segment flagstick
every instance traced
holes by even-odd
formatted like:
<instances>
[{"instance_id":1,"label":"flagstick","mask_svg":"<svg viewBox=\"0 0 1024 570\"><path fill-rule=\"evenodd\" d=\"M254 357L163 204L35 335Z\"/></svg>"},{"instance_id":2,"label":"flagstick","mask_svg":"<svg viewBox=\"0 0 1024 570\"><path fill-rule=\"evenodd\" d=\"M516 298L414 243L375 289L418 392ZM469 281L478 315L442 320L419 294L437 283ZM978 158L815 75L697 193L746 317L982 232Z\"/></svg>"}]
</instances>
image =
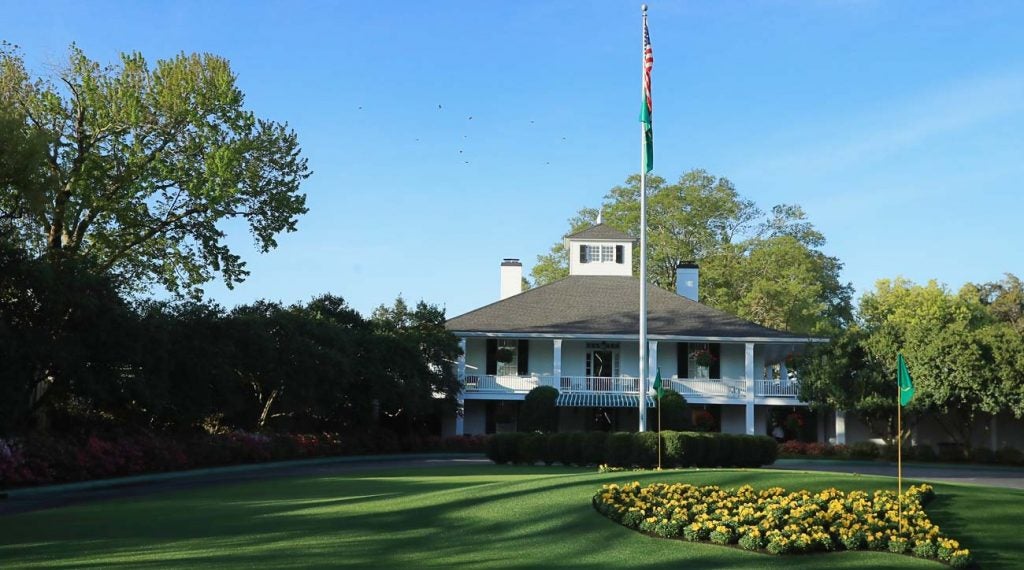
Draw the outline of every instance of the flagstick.
<instances>
[{"instance_id":1,"label":"flagstick","mask_svg":"<svg viewBox=\"0 0 1024 570\"><path fill-rule=\"evenodd\" d=\"M901 463L902 455L901 451L902 441L901 412L902 404L899 392L900 388L898 383L897 415L898 473L898 522L899 536L902 537L902 468Z\"/></svg>"},{"instance_id":2,"label":"flagstick","mask_svg":"<svg viewBox=\"0 0 1024 570\"><path fill-rule=\"evenodd\" d=\"M644 432L647 428L646 382L648 370L647 351L647 264L646 237L646 181L645 148L645 127L641 122L640 216L640 275L641 289L640 296L639 341L640 345L639 350L639 431ZM647 4L642 4L643 20L646 21ZM644 93L644 73L642 73L642 93Z\"/></svg>"},{"instance_id":3,"label":"flagstick","mask_svg":"<svg viewBox=\"0 0 1024 570\"><path fill-rule=\"evenodd\" d=\"M657 410L657 414L658 446L658 470L662 470L661 453L661 407L661 397L660 392L658 398Z\"/></svg>"}]
</instances>

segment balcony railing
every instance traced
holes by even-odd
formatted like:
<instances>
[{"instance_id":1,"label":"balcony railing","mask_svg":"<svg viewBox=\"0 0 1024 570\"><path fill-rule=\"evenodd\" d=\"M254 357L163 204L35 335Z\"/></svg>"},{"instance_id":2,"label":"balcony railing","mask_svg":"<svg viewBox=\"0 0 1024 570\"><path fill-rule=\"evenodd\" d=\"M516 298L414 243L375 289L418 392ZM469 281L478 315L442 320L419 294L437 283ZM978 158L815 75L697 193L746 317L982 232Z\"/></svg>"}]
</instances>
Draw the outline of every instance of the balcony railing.
<instances>
[{"instance_id":1,"label":"balcony railing","mask_svg":"<svg viewBox=\"0 0 1024 570\"><path fill-rule=\"evenodd\" d=\"M714 397L737 398L746 398L746 380L695 379L681 379L673 378L670 382L670 387L685 397Z\"/></svg>"},{"instance_id":2,"label":"balcony railing","mask_svg":"<svg viewBox=\"0 0 1024 570\"><path fill-rule=\"evenodd\" d=\"M630 377L613 377L564 376L558 378L548 375L521 376L467 375L464 379L465 391L471 393L491 393L524 394L538 386L553 386L563 393L590 393L639 394L639 379ZM666 386L686 397L738 399L746 399L748 395L747 381L743 379L666 378ZM777 380L754 380L754 396L759 397L798 398L799 386L795 381L781 382Z\"/></svg>"},{"instance_id":3,"label":"balcony railing","mask_svg":"<svg viewBox=\"0 0 1024 570\"><path fill-rule=\"evenodd\" d=\"M799 397L799 383L793 380L789 380L784 382L779 380L755 380L755 395L761 397L772 397L795 398Z\"/></svg>"}]
</instances>

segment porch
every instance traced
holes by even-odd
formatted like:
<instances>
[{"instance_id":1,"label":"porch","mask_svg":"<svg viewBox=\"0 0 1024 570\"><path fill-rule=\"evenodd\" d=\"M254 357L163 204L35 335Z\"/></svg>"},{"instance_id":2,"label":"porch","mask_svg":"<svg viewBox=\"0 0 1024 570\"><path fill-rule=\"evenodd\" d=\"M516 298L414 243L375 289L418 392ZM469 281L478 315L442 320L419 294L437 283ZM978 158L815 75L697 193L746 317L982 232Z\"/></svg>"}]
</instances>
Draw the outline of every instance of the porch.
<instances>
[{"instance_id":1,"label":"porch","mask_svg":"<svg viewBox=\"0 0 1024 570\"><path fill-rule=\"evenodd\" d=\"M560 393L639 395L639 378L627 376L612 377L533 375L490 375L468 374L462 377L465 399L489 399L523 396L538 386L549 386L558 389ZM704 400L745 402L752 395L756 398L778 398L797 401L799 394L799 382L794 379L721 379L672 377L663 379L667 388L678 392L691 402L700 403Z\"/></svg>"}]
</instances>

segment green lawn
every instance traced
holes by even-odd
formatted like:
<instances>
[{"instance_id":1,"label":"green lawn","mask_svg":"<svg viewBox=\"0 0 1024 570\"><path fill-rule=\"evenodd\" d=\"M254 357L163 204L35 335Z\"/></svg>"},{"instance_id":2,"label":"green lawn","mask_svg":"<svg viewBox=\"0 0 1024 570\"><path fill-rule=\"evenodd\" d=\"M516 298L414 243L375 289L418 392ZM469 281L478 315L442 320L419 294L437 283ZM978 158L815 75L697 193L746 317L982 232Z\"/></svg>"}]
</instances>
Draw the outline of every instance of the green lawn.
<instances>
[{"instance_id":1,"label":"green lawn","mask_svg":"<svg viewBox=\"0 0 1024 570\"><path fill-rule=\"evenodd\" d=\"M893 479L834 474L744 470L695 470L601 474L582 469L474 466L468 467L366 472L327 477L293 478L197 490L0 517L0 566L7 568L189 567L193 568L350 566L357 567L453 567L706 568L839 568L872 567L941 568L937 563L885 553L863 552L777 557L722 547L646 537L615 524L596 513L589 504L590 496L605 482L685 481L697 484L782 486L788 489L836 487L844 490L892 487ZM937 499L927 507L933 520L972 551L983 568L1024 568L1024 544L1017 529L1024 511L1024 491L936 484Z\"/></svg>"}]
</instances>

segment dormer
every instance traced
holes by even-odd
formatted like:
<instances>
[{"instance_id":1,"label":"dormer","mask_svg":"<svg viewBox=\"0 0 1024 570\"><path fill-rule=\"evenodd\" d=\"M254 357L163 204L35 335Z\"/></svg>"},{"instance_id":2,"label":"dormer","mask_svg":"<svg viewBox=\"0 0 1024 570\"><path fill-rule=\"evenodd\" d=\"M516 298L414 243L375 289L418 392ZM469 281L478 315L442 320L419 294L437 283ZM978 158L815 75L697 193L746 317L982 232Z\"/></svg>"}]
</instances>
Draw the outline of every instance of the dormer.
<instances>
[{"instance_id":1,"label":"dormer","mask_svg":"<svg viewBox=\"0 0 1024 570\"><path fill-rule=\"evenodd\" d=\"M637 240L622 232L603 223L599 223L591 227L566 237L565 245L569 253L569 271L572 275L631 276L633 246Z\"/></svg>"}]
</instances>

